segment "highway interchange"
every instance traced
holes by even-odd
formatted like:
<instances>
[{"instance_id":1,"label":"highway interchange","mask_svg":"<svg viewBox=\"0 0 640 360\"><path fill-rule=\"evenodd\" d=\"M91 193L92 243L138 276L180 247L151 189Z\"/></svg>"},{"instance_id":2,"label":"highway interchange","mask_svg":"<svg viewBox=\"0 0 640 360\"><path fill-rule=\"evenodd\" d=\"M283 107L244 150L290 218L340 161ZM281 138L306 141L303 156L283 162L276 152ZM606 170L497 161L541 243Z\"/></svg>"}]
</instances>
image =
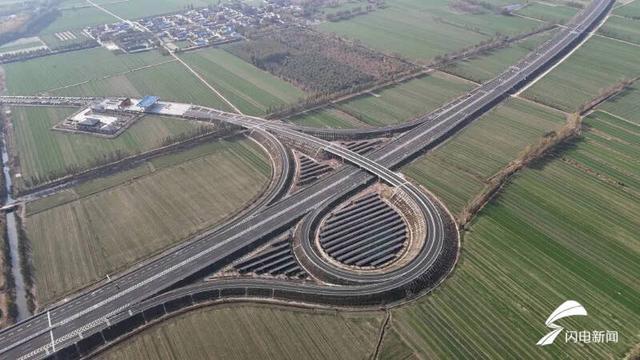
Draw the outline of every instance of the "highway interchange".
<instances>
[{"instance_id":1,"label":"highway interchange","mask_svg":"<svg viewBox=\"0 0 640 360\"><path fill-rule=\"evenodd\" d=\"M41 359L65 349L74 349L74 344L120 321L124 321L167 301L205 292L238 298L269 297L286 300L347 306L376 306L405 300L434 287L443 279L454 264L458 245L457 231L451 229L452 220L440 204L393 170L426 149L444 140L454 132L499 102L515 90L525 85L578 43L595 24L603 18L612 5L612 0L595 0L554 36L496 78L483 84L463 97L401 129L408 130L372 153L363 156L323 139L339 136L358 136L357 129L350 132L312 129L199 107L189 113L189 118L205 121L224 121L259 132L270 133L281 139L308 144L348 163L333 174L288 197L278 200L231 223L203 234L101 285L89 290L0 332L0 359ZM173 286L242 254L262 243L270 236L290 227L304 217L310 221L327 207L356 192L377 179L396 188L400 195L415 203L423 212L427 235L424 247L405 267L376 276L348 274L350 285L335 286L279 280L253 279L223 279L178 287ZM0 103L9 104L29 103L37 97L0 97ZM300 253L309 258L298 258L302 265L310 266L323 261L304 249ZM330 267L320 266L323 270L339 277L348 275ZM73 98L79 104L92 98ZM73 353L63 352L61 358Z\"/></svg>"}]
</instances>

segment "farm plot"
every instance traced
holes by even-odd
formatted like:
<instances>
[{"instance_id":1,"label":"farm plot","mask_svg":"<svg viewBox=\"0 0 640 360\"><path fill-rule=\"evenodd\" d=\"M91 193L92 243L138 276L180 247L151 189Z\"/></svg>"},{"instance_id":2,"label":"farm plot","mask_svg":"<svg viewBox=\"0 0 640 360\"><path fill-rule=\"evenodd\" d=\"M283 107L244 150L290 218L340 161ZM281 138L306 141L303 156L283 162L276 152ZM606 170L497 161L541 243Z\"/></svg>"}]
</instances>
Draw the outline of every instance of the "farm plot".
<instances>
[{"instance_id":1,"label":"farm plot","mask_svg":"<svg viewBox=\"0 0 640 360\"><path fill-rule=\"evenodd\" d=\"M117 56L102 48L96 48L71 53L48 56L21 62L12 63L3 65L6 73L6 84L9 95L29 95L55 88L94 79L99 79L103 77L128 71L168 60L155 52L149 52L132 55Z\"/></svg>"},{"instance_id":2,"label":"farm plot","mask_svg":"<svg viewBox=\"0 0 640 360\"><path fill-rule=\"evenodd\" d=\"M636 19L636 20L628 18L611 16L606 22L598 31L601 34L613 38L633 43L640 45L640 18Z\"/></svg>"},{"instance_id":3,"label":"farm plot","mask_svg":"<svg viewBox=\"0 0 640 360\"><path fill-rule=\"evenodd\" d=\"M473 85L465 81L443 73L437 73L411 80L405 83L375 92L375 95L365 95L338 105L340 110L372 126L378 126L406 121L417 116L434 110L439 106L471 89Z\"/></svg>"},{"instance_id":4,"label":"farm plot","mask_svg":"<svg viewBox=\"0 0 640 360\"><path fill-rule=\"evenodd\" d=\"M628 1L627 4L619 7L614 10L613 13L620 16L631 18L636 20L640 19L640 2L636 1Z\"/></svg>"},{"instance_id":5,"label":"farm plot","mask_svg":"<svg viewBox=\"0 0 640 360\"><path fill-rule=\"evenodd\" d=\"M516 11L516 14L541 20L547 22L551 22L556 23L563 22L573 17L578 11L579 9L561 5L554 5L547 3L542 3L536 2L528 5L522 9Z\"/></svg>"},{"instance_id":6,"label":"farm plot","mask_svg":"<svg viewBox=\"0 0 640 360\"><path fill-rule=\"evenodd\" d=\"M79 30L85 27L116 22L117 19L93 7L78 7L76 8L68 8L61 11L61 15L39 33L42 34L50 34L72 30Z\"/></svg>"},{"instance_id":7,"label":"farm plot","mask_svg":"<svg viewBox=\"0 0 640 360\"><path fill-rule=\"evenodd\" d=\"M612 39L594 36L590 39L568 59L522 94L526 97L566 111L574 111L578 106L599 94L600 90L609 86L625 78L629 78L640 75L640 64L637 60L640 56L640 47L623 43Z\"/></svg>"},{"instance_id":8,"label":"farm plot","mask_svg":"<svg viewBox=\"0 0 640 360\"><path fill-rule=\"evenodd\" d=\"M426 60L476 44L491 37L497 32L505 34L514 34L532 29L540 24L536 21L520 18L489 14L468 15L455 12L449 8L449 2L442 0L396 0L387 2L388 7L363 16L359 16L349 20L332 23L326 23L319 26L322 31L334 32L342 36L360 40L366 45L387 52L394 52L415 60Z\"/></svg>"},{"instance_id":9,"label":"farm plot","mask_svg":"<svg viewBox=\"0 0 640 360\"><path fill-rule=\"evenodd\" d=\"M636 161L640 147L640 133L637 126L596 114L585 121L590 128L583 139L554 159L524 171L511 182L497 199L485 207L466 235L461 259L455 272L439 290L412 305L394 311L392 327L409 346L423 356L436 358L549 359L562 357L571 358L621 358L639 340L640 322L640 285L636 275L640 270L640 244L637 234L640 223L640 168ZM549 331L543 324L550 312L567 299L577 300L587 309L589 316L576 318L563 322L566 329L606 329L618 331L619 342L579 345L565 342L563 335L551 346L542 348L534 344Z\"/></svg>"},{"instance_id":10,"label":"farm plot","mask_svg":"<svg viewBox=\"0 0 640 360\"><path fill-rule=\"evenodd\" d=\"M250 140L233 140L210 143L201 146L200 156L190 157L185 162L180 153L152 161L154 172L100 192L88 191L86 197L79 191L79 199L32 214L26 218L27 235L31 245L39 304L45 304L101 279L107 274L119 271L142 259L173 245L206 228L216 225L255 199L269 181L270 167L266 155Z\"/></svg>"},{"instance_id":11,"label":"farm plot","mask_svg":"<svg viewBox=\"0 0 640 360\"><path fill-rule=\"evenodd\" d=\"M477 82L483 82L493 78L525 56L537 46L551 37L556 30L552 30L541 34L536 35L515 43L508 47L495 50L487 54L483 54L472 58L457 62L447 67L444 71Z\"/></svg>"},{"instance_id":12,"label":"farm plot","mask_svg":"<svg viewBox=\"0 0 640 360\"><path fill-rule=\"evenodd\" d=\"M15 142L22 176L15 184L19 189L60 177L73 170L85 169L110 159L114 159L126 154L135 154L159 147L177 136L187 136L200 130L201 125L187 121L167 118L151 117L142 118L116 139L107 139L89 135L64 133L50 130L52 126L74 112L72 108L14 107L12 118Z\"/></svg>"},{"instance_id":13,"label":"farm plot","mask_svg":"<svg viewBox=\"0 0 640 360\"><path fill-rule=\"evenodd\" d=\"M599 109L603 110L609 113L625 119L626 121L636 123L634 124L640 125L640 89L637 84L635 86L618 95L600 106Z\"/></svg>"},{"instance_id":14,"label":"farm plot","mask_svg":"<svg viewBox=\"0 0 640 360\"><path fill-rule=\"evenodd\" d=\"M92 95L97 96L124 96L139 97L150 94L158 96L163 100L196 104L213 107L222 110L231 110L228 105L178 62L165 59L163 63L149 67L85 82L74 86L66 87L50 92L57 95L66 96Z\"/></svg>"},{"instance_id":15,"label":"farm plot","mask_svg":"<svg viewBox=\"0 0 640 360\"><path fill-rule=\"evenodd\" d=\"M207 0L129 0L129 1L118 3L110 3L103 0L103 7L121 17L128 19L135 19L150 16L181 11L190 6L197 8L200 7L204 7L213 4Z\"/></svg>"},{"instance_id":16,"label":"farm plot","mask_svg":"<svg viewBox=\"0 0 640 360\"><path fill-rule=\"evenodd\" d=\"M243 112L253 115L262 115L268 112L273 107L292 103L305 97L305 93L286 82L264 71L221 49L208 49L200 51L187 53L181 56L183 59L228 99Z\"/></svg>"},{"instance_id":17,"label":"farm plot","mask_svg":"<svg viewBox=\"0 0 640 360\"><path fill-rule=\"evenodd\" d=\"M159 324L120 344L97 357L102 360L127 358L144 359L182 359L186 358L199 359L210 358L213 353L216 358L231 359L307 359L311 360L330 359L368 359L374 354L379 329L382 321L380 314L361 313L336 315L334 312L293 310L276 307L223 305L194 311Z\"/></svg>"},{"instance_id":18,"label":"farm plot","mask_svg":"<svg viewBox=\"0 0 640 360\"><path fill-rule=\"evenodd\" d=\"M453 213L457 214L471 198L483 188L486 180L513 159L528 145L534 143L546 133L558 128L564 123L565 119L562 113L519 99L511 98L470 125L443 145L403 168L404 173L433 192L442 199Z\"/></svg>"},{"instance_id":19,"label":"farm plot","mask_svg":"<svg viewBox=\"0 0 640 360\"><path fill-rule=\"evenodd\" d=\"M335 128L355 128L366 127L367 124L352 116L332 106L308 112L307 113L289 118L287 121L301 125L314 127Z\"/></svg>"}]
</instances>

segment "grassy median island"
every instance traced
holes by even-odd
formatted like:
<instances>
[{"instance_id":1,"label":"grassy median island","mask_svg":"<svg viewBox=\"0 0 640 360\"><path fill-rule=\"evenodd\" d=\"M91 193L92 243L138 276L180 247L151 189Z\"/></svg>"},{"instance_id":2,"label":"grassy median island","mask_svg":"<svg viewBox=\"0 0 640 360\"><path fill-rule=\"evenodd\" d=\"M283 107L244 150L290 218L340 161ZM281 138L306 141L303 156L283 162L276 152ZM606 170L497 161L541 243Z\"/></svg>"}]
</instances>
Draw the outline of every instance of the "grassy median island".
<instances>
[{"instance_id":1,"label":"grassy median island","mask_svg":"<svg viewBox=\"0 0 640 360\"><path fill-rule=\"evenodd\" d=\"M126 155L132 155L163 146L172 139L194 135L202 131L202 124L183 120L153 116L146 116L139 120L116 139L108 139L90 135L65 133L51 130L52 126L75 112L74 108L35 107L14 107L12 115L14 141L20 166L19 172L23 175L14 183L19 189L32 186L110 161L114 161Z\"/></svg>"},{"instance_id":2,"label":"grassy median island","mask_svg":"<svg viewBox=\"0 0 640 360\"><path fill-rule=\"evenodd\" d=\"M46 198L27 205L26 230L31 245L38 300L40 304L45 304L101 279L108 274L123 270L140 260L169 246L174 245L195 233L220 223L255 199L267 185L271 171L267 155L251 140L232 139L205 144L187 151L152 160L124 175L120 174L81 185L53 198Z\"/></svg>"}]
</instances>

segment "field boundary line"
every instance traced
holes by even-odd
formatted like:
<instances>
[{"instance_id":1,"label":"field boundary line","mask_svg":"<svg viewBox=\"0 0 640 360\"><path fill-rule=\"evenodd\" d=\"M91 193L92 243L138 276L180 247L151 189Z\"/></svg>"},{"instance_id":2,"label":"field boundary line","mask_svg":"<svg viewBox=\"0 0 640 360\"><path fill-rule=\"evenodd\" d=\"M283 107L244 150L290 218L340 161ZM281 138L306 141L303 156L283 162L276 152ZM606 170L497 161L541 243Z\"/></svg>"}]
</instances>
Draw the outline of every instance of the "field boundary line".
<instances>
[{"instance_id":1,"label":"field boundary line","mask_svg":"<svg viewBox=\"0 0 640 360\"><path fill-rule=\"evenodd\" d=\"M594 109L593 113L594 112L601 112L618 119L627 123L635 126L640 127L640 124L635 123L625 118L602 109Z\"/></svg>"},{"instance_id":2,"label":"field boundary line","mask_svg":"<svg viewBox=\"0 0 640 360\"><path fill-rule=\"evenodd\" d=\"M385 317L381 325L378 338L374 352L371 358L371 360L378 360L380 351L384 340L386 331L389 326L389 324L391 317L391 312L388 308L385 311Z\"/></svg>"},{"instance_id":3,"label":"field boundary line","mask_svg":"<svg viewBox=\"0 0 640 360\"><path fill-rule=\"evenodd\" d=\"M623 43L631 46L640 47L640 44L635 43L620 39L609 36L602 34L595 34L595 36L611 40Z\"/></svg>"},{"instance_id":4,"label":"field boundary line","mask_svg":"<svg viewBox=\"0 0 640 360\"><path fill-rule=\"evenodd\" d=\"M528 102L534 105L540 106L552 111L562 113L560 114L567 115L571 113L560 109L543 103L535 100L534 99L530 99L526 97L518 95L511 95L512 98L515 98L523 101Z\"/></svg>"}]
</instances>

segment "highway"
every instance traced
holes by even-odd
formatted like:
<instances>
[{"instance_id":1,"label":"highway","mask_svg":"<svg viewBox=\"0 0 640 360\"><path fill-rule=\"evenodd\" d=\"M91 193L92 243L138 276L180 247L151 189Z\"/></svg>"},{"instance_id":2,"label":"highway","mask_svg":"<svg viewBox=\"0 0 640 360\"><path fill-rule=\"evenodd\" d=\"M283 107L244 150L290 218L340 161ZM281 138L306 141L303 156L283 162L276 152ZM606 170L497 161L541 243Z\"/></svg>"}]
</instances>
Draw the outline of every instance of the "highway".
<instances>
[{"instance_id":1,"label":"highway","mask_svg":"<svg viewBox=\"0 0 640 360\"><path fill-rule=\"evenodd\" d=\"M447 107L421 119L407 132L365 157L281 123L204 108L190 113L189 117L208 122L213 118L251 129L266 130L278 137L312 145L348 162L352 166L346 166L297 193L266 207L222 228L201 235L151 261L124 274L103 285L90 290L0 332L0 357L10 359L39 359L75 343L121 319L134 316L146 306L163 297L180 296L180 289L155 297L158 293L217 264L221 264L242 254L262 243L269 236L289 227L307 214L317 214L321 208L350 194L376 179L386 182L421 208L428 231L424 247L404 268L373 278L361 278L351 275L351 280L359 284L346 286L328 286L273 280L227 279L186 287L182 291L200 291L204 288L243 289L246 296L250 289L269 290L273 297L277 292L283 298L352 306L390 303L434 286L447 274L437 272L435 264L444 261L443 267L451 266L448 251L457 246L457 240L447 231L448 215L437 203L393 170L426 148L444 140L453 132L502 100L512 91L524 85L568 50L611 8L612 0L596 0L579 13L566 27L511 68ZM0 103L13 103L10 97L2 97ZM342 276L336 269L326 268L337 276ZM303 265L308 259L299 259Z\"/></svg>"}]
</instances>

